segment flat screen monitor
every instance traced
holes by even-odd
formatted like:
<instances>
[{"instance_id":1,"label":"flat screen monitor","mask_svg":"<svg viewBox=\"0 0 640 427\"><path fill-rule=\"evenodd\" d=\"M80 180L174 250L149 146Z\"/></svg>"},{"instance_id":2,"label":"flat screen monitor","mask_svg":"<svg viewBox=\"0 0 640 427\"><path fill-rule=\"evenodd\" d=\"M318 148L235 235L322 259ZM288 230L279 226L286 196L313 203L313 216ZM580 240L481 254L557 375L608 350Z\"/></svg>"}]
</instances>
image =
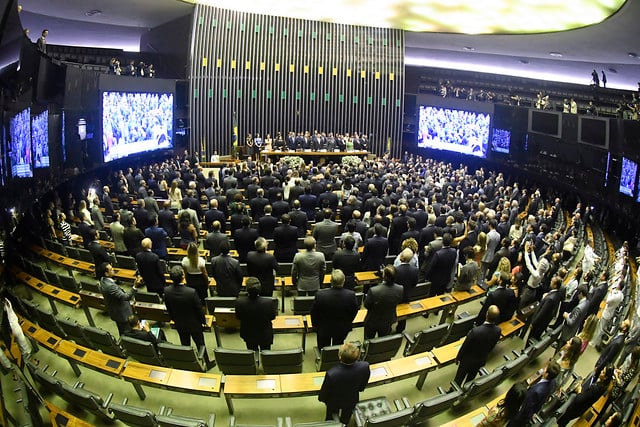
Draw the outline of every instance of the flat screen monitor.
<instances>
[{"instance_id":1,"label":"flat screen monitor","mask_svg":"<svg viewBox=\"0 0 640 427\"><path fill-rule=\"evenodd\" d=\"M533 109L529 109L529 126L528 130L529 132L542 134L560 138L561 134L561 113L557 112L544 111Z\"/></svg>"},{"instance_id":2,"label":"flat screen monitor","mask_svg":"<svg viewBox=\"0 0 640 427\"><path fill-rule=\"evenodd\" d=\"M30 108L26 108L16 115L11 118L9 127L10 133L11 168L13 177L33 177L32 164L31 131L30 129L31 123Z\"/></svg>"},{"instance_id":3,"label":"flat screen monitor","mask_svg":"<svg viewBox=\"0 0 640 427\"><path fill-rule=\"evenodd\" d=\"M606 149L609 147L609 120L605 118L601 118L584 116L579 116L578 135L578 142L595 146Z\"/></svg>"},{"instance_id":4,"label":"flat screen monitor","mask_svg":"<svg viewBox=\"0 0 640 427\"><path fill-rule=\"evenodd\" d=\"M491 151L495 152L508 154L510 150L511 135L511 131L507 129L494 128L492 133L491 144Z\"/></svg>"},{"instance_id":5,"label":"flat screen monitor","mask_svg":"<svg viewBox=\"0 0 640 427\"><path fill-rule=\"evenodd\" d=\"M46 110L41 113L34 116L33 115L31 128L32 138L32 142L34 153L34 167L37 168L49 167L50 163L49 158L48 117L48 110Z\"/></svg>"},{"instance_id":6,"label":"flat screen monitor","mask_svg":"<svg viewBox=\"0 0 640 427\"><path fill-rule=\"evenodd\" d=\"M625 157L622 157L622 164L620 177L619 192L628 196L633 197L635 189L636 182L636 178L638 167L637 163Z\"/></svg>"},{"instance_id":7,"label":"flat screen monitor","mask_svg":"<svg viewBox=\"0 0 640 427\"><path fill-rule=\"evenodd\" d=\"M104 91L102 95L103 155L106 162L140 153L164 149L173 148L173 131L174 97L173 93L122 92L117 91Z\"/></svg>"},{"instance_id":8,"label":"flat screen monitor","mask_svg":"<svg viewBox=\"0 0 640 427\"><path fill-rule=\"evenodd\" d=\"M491 119L491 114L470 111L420 105L419 117L418 147L450 151L485 158L487 157Z\"/></svg>"}]
</instances>

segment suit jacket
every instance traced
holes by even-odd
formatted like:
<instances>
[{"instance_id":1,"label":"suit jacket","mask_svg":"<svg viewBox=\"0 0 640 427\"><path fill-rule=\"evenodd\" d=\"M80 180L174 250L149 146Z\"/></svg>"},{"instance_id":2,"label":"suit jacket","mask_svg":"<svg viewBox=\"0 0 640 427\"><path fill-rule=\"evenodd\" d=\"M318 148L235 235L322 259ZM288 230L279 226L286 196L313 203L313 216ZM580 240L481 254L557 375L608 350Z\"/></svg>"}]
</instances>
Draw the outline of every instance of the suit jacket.
<instances>
[{"instance_id":1,"label":"suit jacket","mask_svg":"<svg viewBox=\"0 0 640 427\"><path fill-rule=\"evenodd\" d=\"M364 247L362 257L362 267L363 271L369 271L378 270L385 261L389 247L388 239L381 236L373 236L367 240Z\"/></svg>"},{"instance_id":2,"label":"suit jacket","mask_svg":"<svg viewBox=\"0 0 640 427\"><path fill-rule=\"evenodd\" d=\"M555 317L558 312L558 309L562 300L562 293L557 290L551 290L542 300L537 310L532 319L531 325L532 333L543 332Z\"/></svg>"},{"instance_id":3,"label":"suit jacket","mask_svg":"<svg viewBox=\"0 0 640 427\"><path fill-rule=\"evenodd\" d=\"M606 365L611 364L615 361L623 347L625 339L625 335L619 332L607 345L602 352L595 365L596 369L603 369Z\"/></svg>"},{"instance_id":4,"label":"suit jacket","mask_svg":"<svg viewBox=\"0 0 640 427\"><path fill-rule=\"evenodd\" d=\"M301 210L306 213L308 220L313 220L315 215L315 209L317 205L317 197L312 194L303 194L298 197L301 205Z\"/></svg>"},{"instance_id":5,"label":"suit jacket","mask_svg":"<svg viewBox=\"0 0 640 427\"><path fill-rule=\"evenodd\" d=\"M144 282L149 292L155 292L162 294L166 285L164 274L165 272L162 264L158 255L150 251L142 251L136 255L136 263L138 271L144 280Z\"/></svg>"},{"instance_id":6,"label":"suit jacket","mask_svg":"<svg viewBox=\"0 0 640 427\"><path fill-rule=\"evenodd\" d=\"M467 364L470 366L475 366L480 367L484 366L489 355L499 340L501 335L501 329L496 325L486 322L473 328L468 334L459 350L456 360L461 364Z\"/></svg>"},{"instance_id":7,"label":"suit jacket","mask_svg":"<svg viewBox=\"0 0 640 427\"><path fill-rule=\"evenodd\" d=\"M272 213L273 217L279 220L282 215L289 212L290 208L289 202L282 200L278 201L277 201L272 204Z\"/></svg>"},{"instance_id":8,"label":"suit jacket","mask_svg":"<svg viewBox=\"0 0 640 427\"><path fill-rule=\"evenodd\" d=\"M220 255L220 247L223 242L229 243L229 238L225 233L221 232L211 232L207 234L207 235L205 240L203 244L205 249L209 250L212 257Z\"/></svg>"},{"instance_id":9,"label":"suit jacket","mask_svg":"<svg viewBox=\"0 0 640 427\"><path fill-rule=\"evenodd\" d=\"M164 299L166 307L170 317L174 321L177 330L196 331L201 331L205 320L202 304L195 289L182 285L169 285L164 290Z\"/></svg>"},{"instance_id":10,"label":"suit jacket","mask_svg":"<svg viewBox=\"0 0 640 427\"><path fill-rule=\"evenodd\" d=\"M343 288L330 288L320 290L315 297L311 312L312 323L316 330L325 330L337 335L341 333L347 333L352 330L352 324L359 308L354 290Z\"/></svg>"},{"instance_id":11,"label":"suit jacket","mask_svg":"<svg viewBox=\"0 0 640 427\"><path fill-rule=\"evenodd\" d=\"M273 239L273 235L274 231L278 224L278 219L274 216L270 215L266 215L259 218L258 223L258 234L266 239Z\"/></svg>"},{"instance_id":12,"label":"suit jacket","mask_svg":"<svg viewBox=\"0 0 640 427\"><path fill-rule=\"evenodd\" d=\"M319 401L324 402L329 408L338 408L344 410L352 410L359 401L359 392L364 390L368 382L370 375L370 370L368 362L362 361L357 361L351 365L346 365L341 363L329 369L326 373L318 397Z\"/></svg>"},{"instance_id":13,"label":"suit jacket","mask_svg":"<svg viewBox=\"0 0 640 427\"><path fill-rule=\"evenodd\" d=\"M520 427L527 424L530 421L534 414L538 412L551 394L555 389L555 379L550 381L542 380L531 386L527 392L523 403L517 415L507 425L507 427Z\"/></svg>"},{"instance_id":14,"label":"suit jacket","mask_svg":"<svg viewBox=\"0 0 640 427\"><path fill-rule=\"evenodd\" d=\"M212 258L211 265L213 276L216 282L216 291L219 296L233 297L237 297L242 286L243 277L239 261L233 258L227 254L228 255L220 255Z\"/></svg>"},{"instance_id":15,"label":"suit jacket","mask_svg":"<svg viewBox=\"0 0 640 427\"><path fill-rule=\"evenodd\" d=\"M238 252L238 260L242 263L246 263L247 253L255 249L255 241L259 236L258 231L252 228L248 227L243 227L235 231L234 238L234 244L235 248Z\"/></svg>"},{"instance_id":16,"label":"suit jacket","mask_svg":"<svg viewBox=\"0 0 640 427\"><path fill-rule=\"evenodd\" d=\"M175 237L177 232L177 222L172 211L168 209L162 209L158 215L158 225L165 230L170 237Z\"/></svg>"},{"instance_id":17,"label":"suit jacket","mask_svg":"<svg viewBox=\"0 0 640 427\"><path fill-rule=\"evenodd\" d=\"M599 310L601 302L602 302L608 290L608 286L607 282L602 282L597 285L598 286L591 288L587 297L589 304L588 312L586 317L592 314L597 314Z\"/></svg>"},{"instance_id":18,"label":"suit jacket","mask_svg":"<svg viewBox=\"0 0 640 427\"><path fill-rule=\"evenodd\" d=\"M264 252L250 251L247 257L247 268L248 276L258 278L261 284L261 295L271 296L274 289L274 270L278 270L278 264L274 255Z\"/></svg>"},{"instance_id":19,"label":"suit jacket","mask_svg":"<svg viewBox=\"0 0 640 427\"><path fill-rule=\"evenodd\" d=\"M500 243L500 234L495 230L491 230L487 235L487 247L485 252L482 258L482 263L489 263L493 262L495 255L496 250Z\"/></svg>"},{"instance_id":20,"label":"suit jacket","mask_svg":"<svg viewBox=\"0 0 640 427\"><path fill-rule=\"evenodd\" d=\"M315 291L319 289L324 276L326 267L324 254L321 252L305 250L296 254L293 260L292 269L292 280L299 290L306 291Z\"/></svg>"},{"instance_id":21,"label":"suit jacket","mask_svg":"<svg viewBox=\"0 0 640 427\"><path fill-rule=\"evenodd\" d=\"M258 296L260 297L253 298L246 296L242 296L237 299L235 312L236 316L240 321L240 336L248 343L257 343L261 346L268 346L272 344L273 338L272 320L276 318L276 310L272 298Z\"/></svg>"},{"instance_id":22,"label":"suit jacket","mask_svg":"<svg viewBox=\"0 0 640 427\"><path fill-rule=\"evenodd\" d=\"M297 247L298 231L297 227L290 225L286 225L277 226L274 232L274 254L279 262L292 262L294 257L298 251Z\"/></svg>"},{"instance_id":23,"label":"suit jacket","mask_svg":"<svg viewBox=\"0 0 640 427\"><path fill-rule=\"evenodd\" d=\"M123 239L129 256L135 257L142 249L141 244L142 239L144 239L144 235L141 230L134 226L129 226L124 229L123 234Z\"/></svg>"},{"instance_id":24,"label":"suit jacket","mask_svg":"<svg viewBox=\"0 0 640 427\"><path fill-rule=\"evenodd\" d=\"M456 268L457 252L453 247L444 247L434 253L426 267L423 274L426 280L431 282L431 293L434 295L438 295L445 292L452 280L454 269Z\"/></svg>"},{"instance_id":25,"label":"suit jacket","mask_svg":"<svg viewBox=\"0 0 640 427\"><path fill-rule=\"evenodd\" d=\"M413 266L408 263L403 263L396 267L396 273L395 282L403 287L403 302L409 302L409 293L411 289L415 288L418 282L419 271L417 267Z\"/></svg>"},{"instance_id":26,"label":"suit jacket","mask_svg":"<svg viewBox=\"0 0 640 427\"><path fill-rule=\"evenodd\" d=\"M589 300L586 298L580 301L576 307L570 312L569 317L565 321L561 334L561 342L565 342L577 334L578 331L582 326L587 315L589 304Z\"/></svg>"},{"instance_id":27,"label":"suit jacket","mask_svg":"<svg viewBox=\"0 0 640 427\"><path fill-rule=\"evenodd\" d=\"M129 316L133 313L130 302L135 293L135 288L133 288L127 293L122 290L115 282L112 278L104 276L100 281L100 288L105 300L108 312L111 319L117 322L126 322Z\"/></svg>"},{"instance_id":28,"label":"suit jacket","mask_svg":"<svg viewBox=\"0 0 640 427\"><path fill-rule=\"evenodd\" d=\"M102 247L98 241L94 240L88 244L88 249L92 256L94 260L94 264L97 266L104 262L111 262L109 255L104 247Z\"/></svg>"},{"instance_id":29,"label":"suit jacket","mask_svg":"<svg viewBox=\"0 0 640 427\"><path fill-rule=\"evenodd\" d=\"M226 230L226 217L222 211L218 209L210 209L205 212L204 218L205 216L205 225L207 230L212 230L212 226L214 221L219 221L221 225L221 230Z\"/></svg>"},{"instance_id":30,"label":"suit jacket","mask_svg":"<svg viewBox=\"0 0 640 427\"><path fill-rule=\"evenodd\" d=\"M83 245L85 249L88 249L90 243L94 240L95 230L92 225L87 222L83 221L78 226L79 233L83 240Z\"/></svg>"},{"instance_id":31,"label":"suit jacket","mask_svg":"<svg viewBox=\"0 0 640 427\"><path fill-rule=\"evenodd\" d=\"M145 236L152 240L152 251L156 254L161 258L166 259L168 255L167 252L167 248L165 238L168 237L168 233L163 229L159 227L152 226L145 229Z\"/></svg>"},{"instance_id":32,"label":"suit jacket","mask_svg":"<svg viewBox=\"0 0 640 427\"><path fill-rule=\"evenodd\" d=\"M499 322L503 322L511 319L517 307L517 299L513 290L505 287L500 286L492 292L489 293L476 319L476 324L480 325L485 322L487 310L492 305L496 305L500 311L500 315Z\"/></svg>"},{"instance_id":33,"label":"suit jacket","mask_svg":"<svg viewBox=\"0 0 640 427\"><path fill-rule=\"evenodd\" d=\"M317 246L317 250L329 256L333 256L337 249L335 237L339 235L339 226L336 222L326 219L314 225L313 236L316 240Z\"/></svg>"},{"instance_id":34,"label":"suit jacket","mask_svg":"<svg viewBox=\"0 0 640 427\"><path fill-rule=\"evenodd\" d=\"M355 272L360 271L361 264L360 263L360 257L359 253L349 250L343 249L339 249L334 255L332 259L333 269L339 269L345 274L345 287L352 289L355 287Z\"/></svg>"},{"instance_id":35,"label":"suit jacket","mask_svg":"<svg viewBox=\"0 0 640 427\"><path fill-rule=\"evenodd\" d=\"M307 225L308 219L306 213L301 210L292 210L288 213L291 219L291 225L297 227L298 231L298 237L306 237Z\"/></svg>"},{"instance_id":36,"label":"suit jacket","mask_svg":"<svg viewBox=\"0 0 640 427\"><path fill-rule=\"evenodd\" d=\"M257 220L264 215L264 208L269 202L268 198L261 197L257 197L250 200L249 205L251 209L252 216L254 220Z\"/></svg>"},{"instance_id":37,"label":"suit jacket","mask_svg":"<svg viewBox=\"0 0 640 427\"><path fill-rule=\"evenodd\" d=\"M364 321L365 325L370 325L377 328L392 324L397 321L396 309L397 305L402 302L404 290L402 286L394 283L387 283L383 282L370 288L366 295L364 303L367 313Z\"/></svg>"}]
</instances>

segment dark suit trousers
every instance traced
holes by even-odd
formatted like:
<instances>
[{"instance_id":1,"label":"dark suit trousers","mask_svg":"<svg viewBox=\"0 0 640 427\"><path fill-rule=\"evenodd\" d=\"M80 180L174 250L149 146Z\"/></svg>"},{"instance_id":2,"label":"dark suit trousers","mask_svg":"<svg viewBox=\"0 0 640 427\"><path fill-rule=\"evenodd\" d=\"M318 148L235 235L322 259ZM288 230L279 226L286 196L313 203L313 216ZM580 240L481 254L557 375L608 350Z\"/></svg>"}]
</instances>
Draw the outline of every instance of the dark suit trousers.
<instances>
[{"instance_id":1,"label":"dark suit trousers","mask_svg":"<svg viewBox=\"0 0 640 427\"><path fill-rule=\"evenodd\" d=\"M334 415L339 416L339 419L342 424L348 425L352 415L354 407L350 408L345 408L331 407L327 405L325 421L330 421L334 420Z\"/></svg>"},{"instance_id":2,"label":"dark suit trousers","mask_svg":"<svg viewBox=\"0 0 640 427\"><path fill-rule=\"evenodd\" d=\"M364 329L364 335L365 339L375 338L376 336L381 337L386 336L391 334L392 324L386 325L381 325L375 326L367 325L365 322Z\"/></svg>"},{"instance_id":3,"label":"dark suit trousers","mask_svg":"<svg viewBox=\"0 0 640 427\"><path fill-rule=\"evenodd\" d=\"M191 337L198 348L199 349L205 345L203 330L195 331L187 329L180 329L176 328L179 335L181 345L186 346L191 346Z\"/></svg>"},{"instance_id":4,"label":"dark suit trousers","mask_svg":"<svg viewBox=\"0 0 640 427\"><path fill-rule=\"evenodd\" d=\"M332 345L339 345L343 344L348 334L348 330L347 332L342 331L318 330L317 333L317 345L319 349Z\"/></svg>"},{"instance_id":5,"label":"dark suit trousers","mask_svg":"<svg viewBox=\"0 0 640 427\"><path fill-rule=\"evenodd\" d=\"M120 336L121 336L126 332L130 331L132 329L131 328L128 321L122 321L124 322L116 321L117 326Z\"/></svg>"},{"instance_id":6,"label":"dark suit trousers","mask_svg":"<svg viewBox=\"0 0 640 427\"><path fill-rule=\"evenodd\" d=\"M473 380L477 375L479 371L482 366L480 366L474 363L469 363L461 362L458 367L454 381L461 387L465 382L469 382Z\"/></svg>"}]
</instances>

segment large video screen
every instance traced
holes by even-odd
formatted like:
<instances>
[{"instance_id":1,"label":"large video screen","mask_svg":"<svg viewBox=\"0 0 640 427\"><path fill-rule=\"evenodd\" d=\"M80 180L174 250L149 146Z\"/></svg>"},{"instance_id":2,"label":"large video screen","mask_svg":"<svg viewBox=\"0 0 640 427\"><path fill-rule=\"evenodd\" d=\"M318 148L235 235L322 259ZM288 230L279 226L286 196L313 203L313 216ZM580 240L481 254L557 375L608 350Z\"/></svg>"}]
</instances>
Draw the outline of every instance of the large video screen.
<instances>
[{"instance_id":1,"label":"large video screen","mask_svg":"<svg viewBox=\"0 0 640 427\"><path fill-rule=\"evenodd\" d=\"M609 120L605 118L599 118L583 116L579 116L578 138L578 142L597 146L602 148L607 149L609 145Z\"/></svg>"},{"instance_id":2,"label":"large video screen","mask_svg":"<svg viewBox=\"0 0 640 427\"><path fill-rule=\"evenodd\" d=\"M129 156L134 154L173 147L173 126L174 102L172 93L158 93L118 92L108 91L102 93L103 152L105 162Z\"/></svg>"},{"instance_id":3,"label":"large video screen","mask_svg":"<svg viewBox=\"0 0 640 427\"><path fill-rule=\"evenodd\" d=\"M625 157L622 157L622 165L620 177L619 192L628 196L633 197L635 189L637 171L638 169L638 164L635 162Z\"/></svg>"},{"instance_id":4,"label":"large video screen","mask_svg":"<svg viewBox=\"0 0 640 427\"><path fill-rule=\"evenodd\" d=\"M32 177L33 173L32 169L31 138L31 132L30 128L31 124L30 108L27 108L22 111L10 119L10 134L11 168L13 177Z\"/></svg>"},{"instance_id":5,"label":"large video screen","mask_svg":"<svg viewBox=\"0 0 640 427\"><path fill-rule=\"evenodd\" d=\"M37 168L47 167L50 165L49 156L48 120L48 110L46 110L41 113L33 117L31 126L32 138L32 143L34 151L34 167Z\"/></svg>"},{"instance_id":6,"label":"large video screen","mask_svg":"<svg viewBox=\"0 0 640 427\"><path fill-rule=\"evenodd\" d=\"M421 105L419 115L418 146L422 148L428 148L451 151L485 158L487 154L491 118L491 114Z\"/></svg>"},{"instance_id":7,"label":"large video screen","mask_svg":"<svg viewBox=\"0 0 640 427\"><path fill-rule=\"evenodd\" d=\"M504 153L508 154L510 150L511 135L511 131L506 129L494 128L493 131L491 141L491 151L500 153Z\"/></svg>"},{"instance_id":8,"label":"large video screen","mask_svg":"<svg viewBox=\"0 0 640 427\"><path fill-rule=\"evenodd\" d=\"M530 132L548 135L558 138L561 136L561 113L535 110L536 109L529 109L529 126L528 131Z\"/></svg>"}]
</instances>

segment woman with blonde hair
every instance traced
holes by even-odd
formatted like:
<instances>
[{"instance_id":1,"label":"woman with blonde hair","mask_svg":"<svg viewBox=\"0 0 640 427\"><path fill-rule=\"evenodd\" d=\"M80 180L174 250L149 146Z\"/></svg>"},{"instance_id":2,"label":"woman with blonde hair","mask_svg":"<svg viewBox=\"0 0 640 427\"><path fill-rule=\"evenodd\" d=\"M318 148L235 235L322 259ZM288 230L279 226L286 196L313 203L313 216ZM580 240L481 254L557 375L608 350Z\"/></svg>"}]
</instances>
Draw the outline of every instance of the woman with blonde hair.
<instances>
[{"instance_id":1,"label":"woman with blonde hair","mask_svg":"<svg viewBox=\"0 0 640 427\"><path fill-rule=\"evenodd\" d=\"M203 305L204 305L204 300L207 296L208 284L209 281L206 269L206 263L205 259L199 256L198 245L194 242L188 243L187 252L187 256L182 259L181 265L184 271L187 285L188 286L195 289Z\"/></svg>"},{"instance_id":2,"label":"woman with blonde hair","mask_svg":"<svg viewBox=\"0 0 640 427\"><path fill-rule=\"evenodd\" d=\"M599 320L593 313L592 315L588 316L585 321L584 326L581 332L577 335L582 341L581 354L585 351L590 341L593 337Z\"/></svg>"},{"instance_id":3,"label":"woman with blonde hair","mask_svg":"<svg viewBox=\"0 0 640 427\"><path fill-rule=\"evenodd\" d=\"M179 217L178 225L178 229L180 237L180 247L183 249L187 249L190 243L198 243L198 233L196 228L194 224L192 223L190 214L186 211L182 211Z\"/></svg>"},{"instance_id":4,"label":"woman with blonde hair","mask_svg":"<svg viewBox=\"0 0 640 427\"><path fill-rule=\"evenodd\" d=\"M480 232L478 235L476 245L474 245L475 261L480 265L481 260L485 253L487 248L487 234L484 232Z\"/></svg>"},{"instance_id":5,"label":"woman with blonde hair","mask_svg":"<svg viewBox=\"0 0 640 427\"><path fill-rule=\"evenodd\" d=\"M559 351L556 356L556 361L559 365L561 369L560 373L556 378L556 389L560 389L570 376L578 359L582 353L582 340L579 336L575 336L565 343L565 344Z\"/></svg>"},{"instance_id":6,"label":"woman with blonde hair","mask_svg":"<svg viewBox=\"0 0 640 427\"><path fill-rule=\"evenodd\" d=\"M180 188L178 186L178 182L174 180L171 184L171 186L168 193L169 199L171 203L171 208L180 209L182 200L182 196Z\"/></svg>"},{"instance_id":7,"label":"woman with blonde hair","mask_svg":"<svg viewBox=\"0 0 640 427\"><path fill-rule=\"evenodd\" d=\"M506 257L501 257L495 270L491 277L486 283L486 284L490 289L498 285L500 281L500 277L501 273L507 273L511 278L512 270L510 259Z\"/></svg>"},{"instance_id":8,"label":"woman with blonde hair","mask_svg":"<svg viewBox=\"0 0 640 427\"><path fill-rule=\"evenodd\" d=\"M400 253L401 252L408 247L413 252L413 256L409 264L418 268L419 268L418 251L418 245L417 241L413 238L409 238L402 241ZM401 264L400 255L398 254L395 259L393 264L395 268Z\"/></svg>"}]
</instances>

